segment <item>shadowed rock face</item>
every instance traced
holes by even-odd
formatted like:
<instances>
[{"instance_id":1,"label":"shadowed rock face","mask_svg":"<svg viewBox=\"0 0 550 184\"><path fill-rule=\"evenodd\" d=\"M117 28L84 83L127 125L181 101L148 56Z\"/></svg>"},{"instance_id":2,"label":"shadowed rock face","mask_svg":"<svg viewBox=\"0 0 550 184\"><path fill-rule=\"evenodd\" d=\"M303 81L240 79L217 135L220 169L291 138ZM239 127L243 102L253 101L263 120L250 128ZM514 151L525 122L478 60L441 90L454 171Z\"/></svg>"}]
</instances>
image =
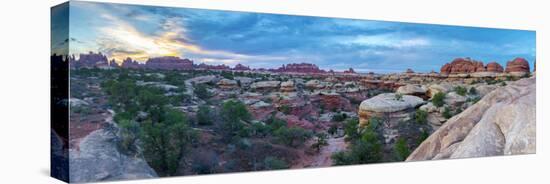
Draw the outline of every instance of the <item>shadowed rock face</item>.
<instances>
[{"instance_id":1,"label":"shadowed rock face","mask_svg":"<svg viewBox=\"0 0 550 184\"><path fill-rule=\"evenodd\" d=\"M74 149L70 150L70 182L89 182L114 180L139 179L158 177L155 171L148 165L144 159L140 157L128 156L123 154L119 151L116 143L117 137L113 132L104 129L100 129L91 133L82 140L79 147L79 150Z\"/></svg>"},{"instance_id":2,"label":"shadowed rock face","mask_svg":"<svg viewBox=\"0 0 550 184\"><path fill-rule=\"evenodd\" d=\"M508 86L497 89L483 97L480 101L463 112L449 119L446 123L423 142L407 159L407 161L445 159L446 158L461 158L504 155L535 153L536 149L535 109L536 97L536 78L529 78L510 83Z\"/></svg>"}]
</instances>

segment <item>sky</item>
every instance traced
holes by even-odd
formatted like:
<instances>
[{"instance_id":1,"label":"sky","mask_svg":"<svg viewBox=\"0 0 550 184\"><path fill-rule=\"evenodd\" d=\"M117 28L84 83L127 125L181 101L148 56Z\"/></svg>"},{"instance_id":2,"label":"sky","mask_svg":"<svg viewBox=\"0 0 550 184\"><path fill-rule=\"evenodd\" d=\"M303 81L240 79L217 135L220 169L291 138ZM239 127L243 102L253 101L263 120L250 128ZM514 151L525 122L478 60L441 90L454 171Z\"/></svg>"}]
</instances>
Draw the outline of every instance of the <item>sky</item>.
<instances>
[{"instance_id":1,"label":"sky","mask_svg":"<svg viewBox=\"0 0 550 184\"><path fill-rule=\"evenodd\" d=\"M371 72L385 73L402 72L409 68L419 72L439 71L442 65L459 57L467 57L485 62L495 61L505 66L507 61L520 57L527 59L532 67L535 59L535 31L467 27L380 21L315 17L195 9L129 5L70 1L69 38L61 40L52 40L52 51L69 43L69 53L74 54L93 52L101 52L120 63L126 56L142 62L151 57L172 56L192 59L195 63L222 64L233 66L239 63L255 68L275 68L288 63L313 63L326 70L342 71L351 68L358 72ZM64 20L62 16L52 17L52 21ZM52 31L55 35L54 27L52 22Z\"/></svg>"}]
</instances>

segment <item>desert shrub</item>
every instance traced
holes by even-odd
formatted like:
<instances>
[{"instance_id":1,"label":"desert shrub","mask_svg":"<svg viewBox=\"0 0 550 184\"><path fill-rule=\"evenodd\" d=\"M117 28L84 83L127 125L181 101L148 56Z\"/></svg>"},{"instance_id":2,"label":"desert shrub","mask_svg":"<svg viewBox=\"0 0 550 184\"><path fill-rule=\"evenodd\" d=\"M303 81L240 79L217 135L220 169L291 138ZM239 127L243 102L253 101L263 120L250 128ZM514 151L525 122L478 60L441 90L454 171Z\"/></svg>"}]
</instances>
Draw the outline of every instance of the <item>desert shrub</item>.
<instances>
[{"instance_id":1,"label":"desert shrub","mask_svg":"<svg viewBox=\"0 0 550 184\"><path fill-rule=\"evenodd\" d=\"M277 138L278 141L288 146L295 147L302 145L308 139L312 136L311 132L299 127L292 127L288 128L286 127L282 127L276 130L275 130L274 134Z\"/></svg>"},{"instance_id":2,"label":"desert shrub","mask_svg":"<svg viewBox=\"0 0 550 184\"><path fill-rule=\"evenodd\" d=\"M288 169L289 167L289 165L283 160L279 159L275 157L267 156L263 161L264 169L267 170L273 170L284 169Z\"/></svg>"},{"instance_id":3,"label":"desert shrub","mask_svg":"<svg viewBox=\"0 0 550 184\"><path fill-rule=\"evenodd\" d=\"M287 126L287 122L281 119L276 118L273 116L272 116L266 121L268 122L268 126L272 132L282 127L286 127Z\"/></svg>"},{"instance_id":4,"label":"desert shrub","mask_svg":"<svg viewBox=\"0 0 550 184\"><path fill-rule=\"evenodd\" d=\"M422 130L422 131L416 142L416 145L420 145L424 140L428 138L430 134L429 133L427 130Z\"/></svg>"},{"instance_id":5,"label":"desert shrub","mask_svg":"<svg viewBox=\"0 0 550 184\"><path fill-rule=\"evenodd\" d=\"M471 87L469 90L469 94L472 95L477 95L478 93L475 87Z\"/></svg>"},{"instance_id":6,"label":"desert shrub","mask_svg":"<svg viewBox=\"0 0 550 184\"><path fill-rule=\"evenodd\" d=\"M370 124L361 135L361 138L354 141L350 144L350 149L345 151L335 153L331 157L333 161L333 165L348 165L357 164L374 163L382 161L382 144L379 138L378 134Z\"/></svg>"},{"instance_id":7,"label":"desert shrub","mask_svg":"<svg viewBox=\"0 0 550 184\"><path fill-rule=\"evenodd\" d=\"M224 140L230 141L235 136L242 135L245 127L243 121L248 121L251 119L251 115L248 111L246 107L242 102L233 100L228 100L222 104L222 108L220 114L223 120L220 128L222 133L226 139Z\"/></svg>"},{"instance_id":8,"label":"desert shrub","mask_svg":"<svg viewBox=\"0 0 550 184\"><path fill-rule=\"evenodd\" d=\"M415 122L419 124L425 124L427 120L428 112L420 109L418 109L415 113L414 118L415 116Z\"/></svg>"},{"instance_id":9,"label":"desert shrub","mask_svg":"<svg viewBox=\"0 0 550 184\"><path fill-rule=\"evenodd\" d=\"M211 97L212 96L208 90L206 85L204 84L198 84L194 86L194 94L199 98L205 100Z\"/></svg>"},{"instance_id":10,"label":"desert shrub","mask_svg":"<svg viewBox=\"0 0 550 184\"><path fill-rule=\"evenodd\" d=\"M211 112L210 107L205 105L201 105L198 110L197 113L196 118L197 116L197 123L200 125L210 125L214 122L213 121L211 117Z\"/></svg>"},{"instance_id":11,"label":"desert shrub","mask_svg":"<svg viewBox=\"0 0 550 184\"><path fill-rule=\"evenodd\" d=\"M442 115L444 118L448 119L452 117L453 115L449 107L445 107L443 112Z\"/></svg>"},{"instance_id":12,"label":"desert shrub","mask_svg":"<svg viewBox=\"0 0 550 184\"><path fill-rule=\"evenodd\" d=\"M139 137L140 129L139 125L137 122L130 120L126 119L122 119L118 121L117 122L117 123L120 129L120 140L119 147L122 152L127 154L129 155L137 153L139 151L138 149L137 142Z\"/></svg>"},{"instance_id":13,"label":"desert shrub","mask_svg":"<svg viewBox=\"0 0 550 184\"><path fill-rule=\"evenodd\" d=\"M347 137L345 138L348 140L354 140L360 137L361 132L358 125L359 125L359 123L358 119L349 119L351 120L347 120L344 124L344 132Z\"/></svg>"},{"instance_id":14,"label":"desert shrub","mask_svg":"<svg viewBox=\"0 0 550 184\"><path fill-rule=\"evenodd\" d=\"M433 95L431 102L432 100L433 105L437 107L441 107L445 104L444 100L446 96L446 94L441 92L436 93L434 96Z\"/></svg>"},{"instance_id":15,"label":"desert shrub","mask_svg":"<svg viewBox=\"0 0 550 184\"><path fill-rule=\"evenodd\" d=\"M467 89L464 87L460 86L456 86L454 89L454 90L457 94L461 96L465 96L467 92Z\"/></svg>"},{"instance_id":16,"label":"desert shrub","mask_svg":"<svg viewBox=\"0 0 550 184\"><path fill-rule=\"evenodd\" d=\"M345 120L346 118L347 120L347 114L345 113L338 113L334 115L333 114L332 121L337 122L341 122Z\"/></svg>"},{"instance_id":17,"label":"desert shrub","mask_svg":"<svg viewBox=\"0 0 550 184\"><path fill-rule=\"evenodd\" d=\"M335 123L333 123L333 125L332 123L327 131L330 135L332 135L336 134L338 129L338 125Z\"/></svg>"},{"instance_id":18,"label":"desert shrub","mask_svg":"<svg viewBox=\"0 0 550 184\"><path fill-rule=\"evenodd\" d=\"M143 123L140 139L144 149L144 155L148 163L161 176L172 176L176 174L179 167L179 163L183 159L191 145L196 141L197 133L190 127L184 114L174 109L165 109L165 110L158 122L153 122L149 120Z\"/></svg>"},{"instance_id":19,"label":"desert shrub","mask_svg":"<svg viewBox=\"0 0 550 184\"><path fill-rule=\"evenodd\" d=\"M409 156L410 152L409 148L408 147L406 140L403 138L399 138L394 145L394 152L397 159L397 160L402 161L403 161Z\"/></svg>"},{"instance_id":20,"label":"desert shrub","mask_svg":"<svg viewBox=\"0 0 550 184\"><path fill-rule=\"evenodd\" d=\"M259 122L256 122L251 124L251 135L259 137L264 137L271 134L272 131L270 126L269 128L269 126Z\"/></svg>"},{"instance_id":21,"label":"desert shrub","mask_svg":"<svg viewBox=\"0 0 550 184\"><path fill-rule=\"evenodd\" d=\"M310 146L314 149L318 152L319 152L322 147L328 145L328 140L327 142L328 136L328 135L324 133L317 133L315 136L315 142Z\"/></svg>"},{"instance_id":22,"label":"desert shrub","mask_svg":"<svg viewBox=\"0 0 550 184\"><path fill-rule=\"evenodd\" d=\"M290 114L291 110L290 106L289 106L285 104L286 105L283 105L279 107L279 111L287 115Z\"/></svg>"}]
</instances>

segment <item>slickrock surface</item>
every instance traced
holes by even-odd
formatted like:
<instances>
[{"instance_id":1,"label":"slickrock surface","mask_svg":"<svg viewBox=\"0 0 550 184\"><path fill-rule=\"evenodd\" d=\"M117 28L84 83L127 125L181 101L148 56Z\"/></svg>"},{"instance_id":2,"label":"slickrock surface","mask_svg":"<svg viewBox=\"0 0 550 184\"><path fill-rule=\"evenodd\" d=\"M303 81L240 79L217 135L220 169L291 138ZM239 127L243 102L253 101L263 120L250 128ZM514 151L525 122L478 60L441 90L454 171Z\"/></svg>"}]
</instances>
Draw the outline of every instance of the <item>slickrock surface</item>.
<instances>
[{"instance_id":1,"label":"slickrock surface","mask_svg":"<svg viewBox=\"0 0 550 184\"><path fill-rule=\"evenodd\" d=\"M425 140L407 159L407 161L443 159L448 158L460 158L535 153L536 149L536 130L535 115L536 91L536 78L527 78L511 83L507 86L495 90L483 97L480 101L463 112L451 118L440 128Z\"/></svg>"}]
</instances>

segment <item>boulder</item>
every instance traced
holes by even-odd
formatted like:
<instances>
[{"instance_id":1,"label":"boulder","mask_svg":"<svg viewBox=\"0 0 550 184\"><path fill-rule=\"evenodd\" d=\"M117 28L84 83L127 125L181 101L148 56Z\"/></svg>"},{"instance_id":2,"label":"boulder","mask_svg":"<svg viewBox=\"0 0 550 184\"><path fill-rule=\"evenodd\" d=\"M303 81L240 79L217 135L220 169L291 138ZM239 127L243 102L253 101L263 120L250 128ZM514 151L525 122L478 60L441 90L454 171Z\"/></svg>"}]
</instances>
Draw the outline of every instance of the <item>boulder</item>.
<instances>
[{"instance_id":1,"label":"boulder","mask_svg":"<svg viewBox=\"0 0 550 184\"><path fill-rule=\"evenodd\" d=\"M295 91L295 86L294 81L290 80L288 81L282 82L281 84L280 91L283 92L291 92Z\"/></svg>"},{"instance_id":2,"label":"boulder","mask_svg":"<svg viewBox=\"0 0 550 184\"><path fill-rule=\"evenodd\" d=\"M422 97L426 95L427 89L421 87L416 85L407 84L407 85L402 86L398 88L397 87L396 93L401 94L408 95L412 95Z\"/></svg>"},{"instance_id":3,"label":"boulder","mask_svg":"<svg viewBox=\"0 0 550 184\"><path fill-rule=\"evenodd\" d=\"M191 83L200 84L204 84L208 83L210 84L214 84L221 79L218 76L214 75L207 75L205 76L201 76L193 78L187 80L187 82Z\"/></svg>"},{"instance_id":4,"label":"boulder","mask_svg":"<svg viewBox=\"0 0 550 184\"><path fill-rule=\"evenodd\" d=\"M247 87L251 85L254 80L252 78L246 77L234 77L234 81L235 80L240 82L242 87Z\"/></svg>"},{"instance_id":5,"label":"boulder","mask_svg":"<svg viewBox=\"0 0 550 184\"><path fill-rule=\"evenodd\" d=\"M466 96L462 96L458 94L455 92L449 92L451 93L447 93L444 100L445 104L448 104L452 106L459 106L463 104L467 101L467 97Z\"/></svg>"},{"instance_id":6,"label":"boulder","mask_svg":"<svg viewBox=\"0 0 550 184\"><path fill-rule=\"evenodd\" d=\"M402 95L402 99L397 99L395 93L383 93L371 98L364 101L360 104L358 113L360 118L360 124L363 126L367 124L370 117L380 117L385 115L399 119L407 118L411 112L413 112L415 108L425 103L423 99L415 96L407 95Z\"/></svg>"},{"instance_id":7,"label":"boulder","mask_svg":"<svg viewBox=\"0 0 550 184\"><path fill-rule=\"evenodd\" d=\"M310 89L321 89L325 87L325 86L321 81L317 80L310 80L305 83L305 86Z\"/></svg>"},{"instance_id":8,"label":"boulder","mask_svg":"<svg viewBox=\"0 0 550 184\"><path fill-rule=\"evenodd\" d=\"M279 81L260 81L251 84L250 88L258 90L271 90L278 89L280 85L281 82Z\"/></svg>"},{"instance_id":9,"label":"boulder","mask_svg":"<svg viewBox=\"0 0 550 184\"><path fill-rule=\"evenodd\" d=\"M526 154L535 153L536 149L536 78L528 78L511 83L505 87L498 88L485 96L480 101L459 114L450 119L416 148L405 161L431 160L450 158L461 158L505 155Z\"/></svg>"},{"instance_id":10,"label":"boulder","mask_svg":"<svg viewBox=\"0 0 550 184\"><path fill-rule=\"evenodd\" d=\"M433 84L429 86L428 85L427 96L431 98L434 95L440 92L445 93L449 92L452 88L452 85L451 85L447 83L442 83L438 84Z\"/></svg>"},{"instance_id":11,"label":"boulder","mask_svg":"<svg viewBox=\"0 0 550 184\"><path fill-rule=\"evenodd\" d=\"M156 173L141 156L129 156L120 152L117 145L118 136L113 132L114 130L99 129L86 136L79 144L79 150L75 149L71 149L69 153L70 157L69 161L70 167L70 182L92 182L116 180L138 179L153 178L158 177Z\"/></svg>"},{"instance_id":12,"label":"boulder","mask_svg":"<svg viewBox=\"0 0 550 184\"><path fill-rule=\"evenodd\" d=\"M225 90L232 90L239 87L237 81L228 79L221 79L217 84L220 89Z\"/></svg>"}]
</instances>

